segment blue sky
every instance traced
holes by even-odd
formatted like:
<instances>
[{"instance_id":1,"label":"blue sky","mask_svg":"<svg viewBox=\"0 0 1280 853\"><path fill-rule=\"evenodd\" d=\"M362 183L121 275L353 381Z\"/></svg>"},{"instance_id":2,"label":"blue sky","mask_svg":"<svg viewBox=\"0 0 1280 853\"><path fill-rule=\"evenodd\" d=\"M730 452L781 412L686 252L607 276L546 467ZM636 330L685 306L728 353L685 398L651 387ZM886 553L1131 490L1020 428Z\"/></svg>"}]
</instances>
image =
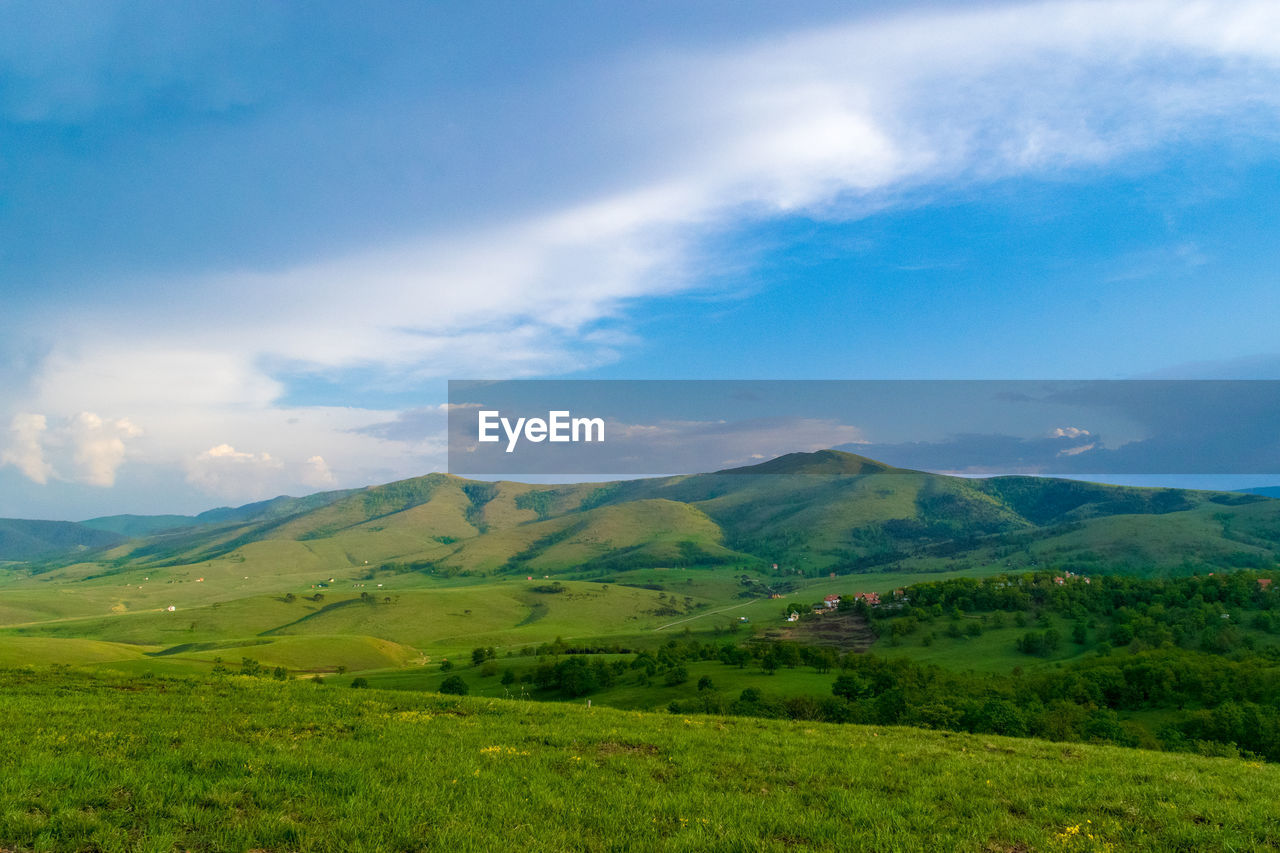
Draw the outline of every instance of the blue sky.
<instances>
[{"instance_id":1,"label":"blue sky","mask_svg":"<svg viewBox=\"0 0 1280 853\"><path fill-rule=\"evenodd\" d=\"M1125 0L1021 4L654 3L220 4L4 4L0 73L0 516L76 518L115 512L189 511L276 495L385 481L445 467L443 427L392 437L370 428L443 403L447 378L1280 378L1280 257L1280 9L1265 1L1198 4Z\"/></svg>"}]
</instances>

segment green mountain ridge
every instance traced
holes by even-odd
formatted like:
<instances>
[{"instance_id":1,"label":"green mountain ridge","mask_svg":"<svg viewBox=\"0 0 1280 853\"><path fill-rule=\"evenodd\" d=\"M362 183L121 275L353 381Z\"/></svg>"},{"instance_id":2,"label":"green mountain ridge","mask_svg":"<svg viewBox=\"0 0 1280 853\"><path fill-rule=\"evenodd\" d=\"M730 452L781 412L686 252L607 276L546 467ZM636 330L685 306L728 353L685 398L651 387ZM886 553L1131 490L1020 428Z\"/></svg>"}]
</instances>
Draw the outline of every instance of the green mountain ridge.
<instances>
[{"instance_id":1,"label":"green mountain ridge","mask_svg":"<svg viewBox=\"0 0 1280 853\"><path fill-rule=\"evenodd\" d=\"M111 530L97 529L72 522L14 519L0 519L0 560L20 562L58 557L109 547L123 542L127 538Z\"/></svg>"},{"instance_id":2,"label":"green mountain ridge","mask_svg":"<svg viewBox=\"0 0 1280 853\"><path fill-rule=\"evenodd\" d=\"M98 548L94 558L118 567L186 565L266 549L267 542L345 565L386 565L445 574L603 574L623 570L667 566L780 564L804 574L865 572L891 566L929 571L972 559L1009 566L1049 559L1083 569L1094 563L1145 575L1190 570L1199 566L1272 566L1280 555L1280 502L1254 494L1129 487L1023 476L968 479L895 468L855 454L826 450L785 455L756 465L712 473L601 483L536 485L505 481L472 481L446 474L433 474L373 487L274 499L193 516L121 516L90 520L64 547L0 546L0 560L83 559L85 548Z\"/></svg>"}]
</instances>

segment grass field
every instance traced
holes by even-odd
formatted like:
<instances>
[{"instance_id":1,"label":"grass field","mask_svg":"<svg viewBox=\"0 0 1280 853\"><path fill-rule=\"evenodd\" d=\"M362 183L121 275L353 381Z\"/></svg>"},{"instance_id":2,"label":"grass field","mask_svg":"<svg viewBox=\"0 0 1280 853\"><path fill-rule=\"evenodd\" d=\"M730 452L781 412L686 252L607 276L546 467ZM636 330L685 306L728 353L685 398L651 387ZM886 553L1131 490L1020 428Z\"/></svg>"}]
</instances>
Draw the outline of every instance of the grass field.
<instances>
[{"instance_id":1,"label":"grass field","mask_svg":"<svg viewBox=\"0 0 1280 853\"><path fill-rule=\"evenodd\" d=\"M0 847L57 851L438 850L590 850L594 849L972 851L1198 851L1280 848L1280 820L1271 806L1280 796L1280 766L1147 752L1136 762L1132 750L897 729L671 715L263 681L230 677L212 682L9 670L0 676Z\"/></svg>"},{"instance_id":2,"label":"grass field","mask_svg":"<svg viewBox=\"0 0 1280 853\"><path fill-rule=\"evenodd\" d=\"M145 569L95 576L101 567L79 566L31 578L7 577L0 605L0 656L20 654L11 643L20 637L26 640L89 640L137 646L146 652L203 643L257 643L266 638L362 637L406 647L408 659L423 654L434 659L466 653L478 645L517 648L563 638L601 642L649 635L651 644L686 630L708 635L748 617L747 627L765 629L779 624L784 603L816 601L831 592L884 591L922 580L981 574L982 568L933 574L883 573L835 578L782 578L794 587L781 602L767 599L743 586L738 568L652 569L619 573L608 583L562 580L563 593L546 594L533 591L547 582L541 578L437 578L416 573L376 572L365 581L364 571L331 572L290 568L277 575L245 574L245 564L218 559L198 566ZM290 669L324 671L333 667L335 658L318 642L310 646L296 645L287 665ZM73 664L89 662L69 643L51 643L40 660ZM185 655L178 658L199 666L204 657ZM272 548L300 543L262 543ZM293 548L277 549L283 560ZM171 671L175 659L169 658L163 671Z\"/></svg>"}]
</instances>

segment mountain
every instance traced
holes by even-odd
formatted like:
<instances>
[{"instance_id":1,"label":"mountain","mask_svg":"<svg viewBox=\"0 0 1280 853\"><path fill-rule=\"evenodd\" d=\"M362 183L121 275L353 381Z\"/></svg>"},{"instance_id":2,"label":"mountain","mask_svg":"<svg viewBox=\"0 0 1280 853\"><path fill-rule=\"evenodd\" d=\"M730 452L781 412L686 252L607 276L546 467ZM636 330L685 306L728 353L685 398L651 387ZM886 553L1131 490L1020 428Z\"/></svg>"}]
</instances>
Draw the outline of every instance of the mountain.
<instances>
[{"instance_id":1,"label":"mountain","mask_svg":"<svg viewBox=\"0 0 1280 853\"><path fill-rule=\"evenodd\" d=\"M1268 487L1263 487L1238 490L1242 493L1254 494L1274 498L1280 498L1280 486L1272 486Z\"/></svg>"},{"instance_id":2,"label":"mountain","mask_svg":"<svg viewBox=\"0 0 1280 853\"><path fill-rule=\"evenodd\" d=\"M110 547L125 541L126 537L117 533L71 522L10 519L0 519L0 561L32 561Z\"/></svg>"},{"instance_id":3,"label":"mountain","mask_svg":"<svg viewBox=\"0 0 1280 853\"><path fill-rule=\"evenodd\" d=\"M129 538L142 537L192 525L195 521L195 516L169 515L146 516L126 514L93 518L78 523L91 529L113 533Z\"/></svg>"},{"instance_id":4,"label":"mountain","mask_svg":"<svg viewBox=\"0 0 1280 853\"><path fill-rule=\"evenodd\" d=\"M980 564L1006 567L1050 562L1079 570L1102 566L1140 574L1193 571L1200 567L1272 566L1280 553L1280 502L1252 494L1126 487L1032 477L959 478L897 468L853 454L826 450L791 454L756 465L711 473L604 483L553 485L471 481L441 473L379 486L268 501L207 512L193 518L161 517L147 536L147 519L104 520L115 534L144 535L130 542L107 542L101 560L117 567L179 565L231 559L272 567L379 565L446 575L466 573L603 575L637 567L781 564L805 573L870 571L892 566L930 570Z\"/></svg>"}]
</instances>

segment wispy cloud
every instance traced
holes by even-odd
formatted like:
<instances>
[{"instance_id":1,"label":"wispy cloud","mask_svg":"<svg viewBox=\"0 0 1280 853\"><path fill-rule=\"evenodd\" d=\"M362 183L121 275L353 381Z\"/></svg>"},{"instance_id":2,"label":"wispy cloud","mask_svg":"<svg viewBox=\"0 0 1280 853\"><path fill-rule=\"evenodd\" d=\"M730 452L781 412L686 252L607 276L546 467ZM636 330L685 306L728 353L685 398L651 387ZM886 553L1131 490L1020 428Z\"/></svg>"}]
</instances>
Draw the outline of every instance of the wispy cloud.
<instances>
[{"instance_id":1,"label":"wispy cloud","mask_svg":"<svg viewBox=\"0 0 1280 853\"><path fill-rule=\"evenodd\" d=\"M492 213L440 228L306 261L193 274L166 283L165 302L115 303L113 296L47 323L46 333L59 342L36 375L30 399L4 401L4 408L67 418L81 411L110 412L146 427L145 456L158 465L187 460L192 484L223 491L235 471L266 469L291 447L299 459L283 469L305 486L319 481L312 458L332 460L336 480L421 471L424 456L369 428L394 419L390 412L314 408L294 430L282 424L297 413L281 405L286 375L339 377L357 369L403 387L448 376L513 376L564 373L608 362L631 343L628 319L641 300L690 292L706 285L706 236L747 222L791 214L842 220L901 203L939 186L975 184L1020 175L1070 175L1101 168L1172 141L1234 132L1275 135L1280 94L1280 7L1268 2L1136 2L1069 2L917 10L909 16L845 22L750 43L644 56L595 70L610 95L608 110L628 114L638 133L613 151L618 168L604 177L557 173L569 201L548 207L526 199L525 214L502 221ZM40 452L38 415L15 424L5 459L35 479L52 475ZM89 441L83 466L88 482L106 483L122 458L116 437ZM264 448L249 456L209 453L223 446ZM546 148L573 127L547 130ZM364 454L367 463L339 464Z\"/></svg>"}]
</instances>

